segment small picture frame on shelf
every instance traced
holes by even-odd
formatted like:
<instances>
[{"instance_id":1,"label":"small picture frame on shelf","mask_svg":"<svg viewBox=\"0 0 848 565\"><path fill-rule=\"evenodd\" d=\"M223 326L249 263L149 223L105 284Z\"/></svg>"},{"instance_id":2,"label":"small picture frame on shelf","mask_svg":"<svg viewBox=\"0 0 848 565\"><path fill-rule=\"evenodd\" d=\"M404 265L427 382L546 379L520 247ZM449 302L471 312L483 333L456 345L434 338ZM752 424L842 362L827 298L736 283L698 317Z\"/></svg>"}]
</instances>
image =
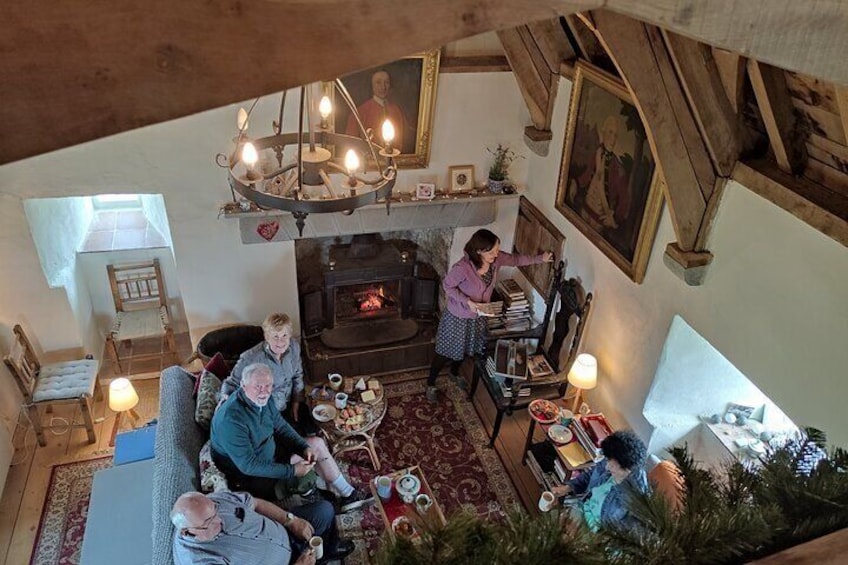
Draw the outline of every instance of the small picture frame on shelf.
<instances>
[{"instance_id":1,"label":"small picture frame on shelf","mask_svg":"<svg viewBox=\"0 0 848 565\"><path fill-rule=\"evenodd\" d=\"M474 169L474 165L449 166L449 192L465 192L470 191L475 188Z\"/></svg>"},{"instance_id":2,"label":"small picture frame on shelf","mask_svg":"<svg viewBox=\"0 0 848 565\"><path fill-rule=\"evenodd\" d=\"M416 199L421 200L432 200L435 196L435 184L431 183L417 183L415 193Z\"/></svg>"}]
</instances>

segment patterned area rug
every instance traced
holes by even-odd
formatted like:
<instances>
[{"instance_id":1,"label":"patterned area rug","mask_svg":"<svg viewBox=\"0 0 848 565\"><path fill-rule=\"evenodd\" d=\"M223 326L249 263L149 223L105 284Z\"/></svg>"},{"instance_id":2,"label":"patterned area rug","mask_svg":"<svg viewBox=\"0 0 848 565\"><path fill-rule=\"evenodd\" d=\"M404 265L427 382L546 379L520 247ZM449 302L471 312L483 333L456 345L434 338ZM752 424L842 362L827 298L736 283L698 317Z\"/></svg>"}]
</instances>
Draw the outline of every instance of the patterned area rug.
<instances>
[{"instance_id":1,"label":"patterned area rug","mask_svg":"<svg viewBox=\"0 0 848 565\"><path fill-rule=\"evenodd\" d=\"M84 531L94 474L99 470L112 466L112 456L59 465L53 467L31 560L31 565L67 565L79 563Z\"/></svg>"},{"instance_id":2,"label":"patterned area rug","mask_svg":"<svg viewBox=\"0 0 848 565\"><path fill-rule=\"evenodd\" d=\"M501 519L504 515L504 510L518 504L517 494L497 454L486 446L488 438L474 409L463 392L445 378L439 378L440 402L434 405L427 401L425 395L425 380L387 383L385 389L389 402L388 413L376 433L377 449L382 467L377 473L364 451L341 455L341 461L353 483L367 490L369 481L376 476L415 465L420 466L446 517L466 509L486 519ZM341 516L340 525L342 536L354 540L357 546L357 552L345 561L349 564L367 564L378 548L385 529L377 508L373 505Z\"/></svg>"}]
</instances>

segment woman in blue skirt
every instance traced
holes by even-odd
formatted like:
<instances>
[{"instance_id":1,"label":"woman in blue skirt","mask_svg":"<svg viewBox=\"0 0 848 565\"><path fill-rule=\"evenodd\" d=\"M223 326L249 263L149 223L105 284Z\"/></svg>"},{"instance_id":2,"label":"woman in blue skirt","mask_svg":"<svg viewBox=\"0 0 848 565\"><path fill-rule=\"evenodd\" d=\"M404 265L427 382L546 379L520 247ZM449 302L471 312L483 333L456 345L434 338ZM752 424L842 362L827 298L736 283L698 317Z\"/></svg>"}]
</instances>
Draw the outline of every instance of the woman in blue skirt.
<instances>
[{"instance_id":1,"label":"woman in blue skirt","mask_svg":"<svg viewBox=\"0 0 848 565\"><path fill-rule=\"evenodd\" d=\"M446 364L451 363L450 373L460 387L465 388L465 381L458 377L459 366L465 357L479 355L484 352L487 330L486 319L482 316L481 305L490 302L495 285L497 271L502 266L522 266L553 261L553 254L549 251L536 256L516 255L500 251L500 240L494 233L486 229L476 231L464 247L464 256L453 265L444 279L443 284L447 299L447 309L442 315L437 333L435 346L436 356L432 364L427 384L427 398L432 402L437 401L436 377Z\"/></svg>"}]
</instances>

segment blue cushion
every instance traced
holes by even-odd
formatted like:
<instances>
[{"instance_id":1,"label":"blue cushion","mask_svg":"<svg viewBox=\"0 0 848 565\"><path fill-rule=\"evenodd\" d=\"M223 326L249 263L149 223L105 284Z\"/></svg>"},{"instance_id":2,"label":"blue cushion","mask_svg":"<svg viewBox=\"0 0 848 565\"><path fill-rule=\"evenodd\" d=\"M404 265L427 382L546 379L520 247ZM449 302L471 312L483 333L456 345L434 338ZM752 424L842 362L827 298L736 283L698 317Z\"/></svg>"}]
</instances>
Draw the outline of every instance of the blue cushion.
<instances>
[{"instance_id":1,"label":"blue cushion","mask_svg":"<svg viewBox=\"0 0 848 565\"><path fill-rule=\"evenodd\" d=\"M150 459L154 458L154 448L156 435L157 425L154 424L129 432L118 434L116 438L113 465L117 466L138 461Z\"/></svg>"}]
</instances>

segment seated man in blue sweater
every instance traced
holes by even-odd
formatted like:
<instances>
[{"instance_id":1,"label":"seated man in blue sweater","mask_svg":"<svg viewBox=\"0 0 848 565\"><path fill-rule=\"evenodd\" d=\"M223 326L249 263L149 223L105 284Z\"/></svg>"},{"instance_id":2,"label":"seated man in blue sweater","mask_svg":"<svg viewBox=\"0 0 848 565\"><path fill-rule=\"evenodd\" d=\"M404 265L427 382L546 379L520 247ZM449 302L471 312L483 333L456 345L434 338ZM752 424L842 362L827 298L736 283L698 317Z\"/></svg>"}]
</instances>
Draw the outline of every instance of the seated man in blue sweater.
<instances>
[{"instance_id":1,"label":"seated man in blue sweater","mask_svg":"<svg viewBox=\"0 0 848 565\"><path fill-rule=\"evenodd\" d=\"M304 439L283 419L272 398L273 378L271 369L263 363L254 363L244 369L239 389L228 397L216 410L211 423L211 448L213 460L226 476L232 491L243 490L265 500L278 500L277 491L293 492L300 478L306 476L315 468L318 476L338 501L340 511L344 512L362 505L369 498L350 484L341 473L324 440L317 437Z\"/></svg>"}]
</instances>

